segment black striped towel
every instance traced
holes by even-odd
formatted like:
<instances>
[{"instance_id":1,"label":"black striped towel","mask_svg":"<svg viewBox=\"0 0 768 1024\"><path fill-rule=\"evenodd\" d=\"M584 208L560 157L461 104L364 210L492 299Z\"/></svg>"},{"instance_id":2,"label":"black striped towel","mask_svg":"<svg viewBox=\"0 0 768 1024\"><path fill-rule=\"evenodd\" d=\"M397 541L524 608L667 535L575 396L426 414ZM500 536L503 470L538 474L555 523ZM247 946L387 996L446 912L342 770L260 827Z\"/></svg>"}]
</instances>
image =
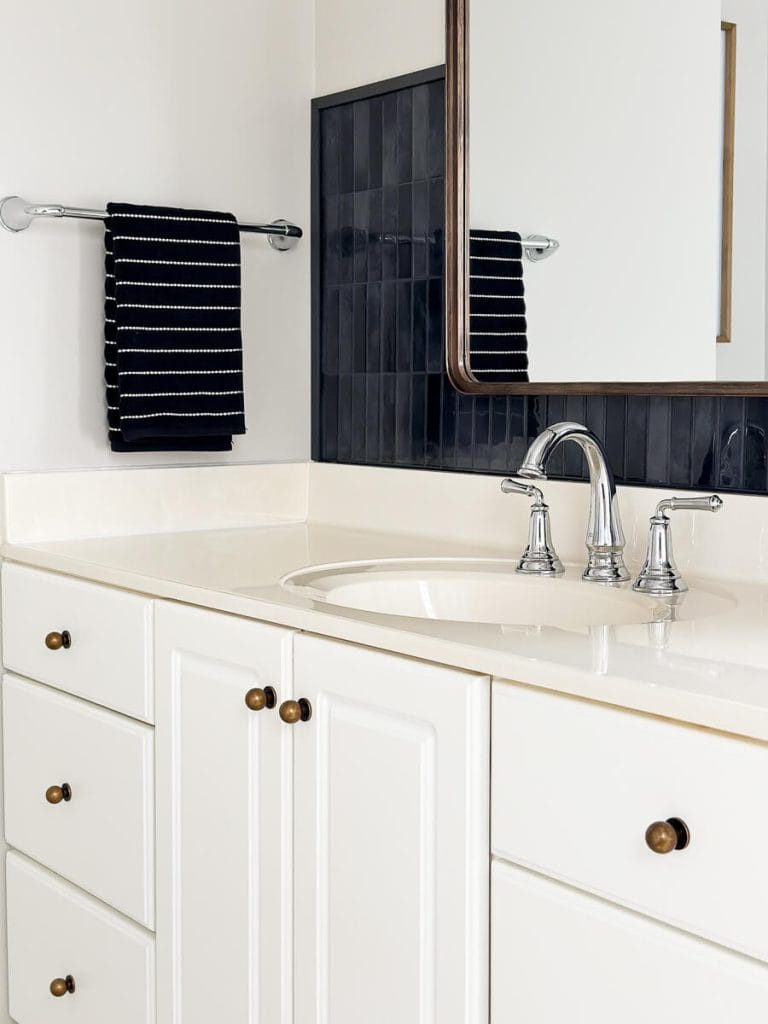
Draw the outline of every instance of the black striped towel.
<instances>
[{"instance_id":1,"label":"black striped towel","mask_svg":"<svg viewBox=\"0 0 768 1024\"><path fill-rule=\"evenodd\" d=\"M110 443L113 451L216 451L232 449L232 435L245 433L240 314L240 236L234 216L224 213L109 203L106 230L105 372Z\"/></svg>"},{"instance_id":2,"label":"black striped towel","mask_svg":"<svg viewBox=\"0 0 768 1024\"><path fill-rule=\"evenodd\" d=\"M469 235L469 369L479 380L523 383L529 381L526 309L524 291L521 236L518 232L472 229Z\"/></svg>"}]
</instances>

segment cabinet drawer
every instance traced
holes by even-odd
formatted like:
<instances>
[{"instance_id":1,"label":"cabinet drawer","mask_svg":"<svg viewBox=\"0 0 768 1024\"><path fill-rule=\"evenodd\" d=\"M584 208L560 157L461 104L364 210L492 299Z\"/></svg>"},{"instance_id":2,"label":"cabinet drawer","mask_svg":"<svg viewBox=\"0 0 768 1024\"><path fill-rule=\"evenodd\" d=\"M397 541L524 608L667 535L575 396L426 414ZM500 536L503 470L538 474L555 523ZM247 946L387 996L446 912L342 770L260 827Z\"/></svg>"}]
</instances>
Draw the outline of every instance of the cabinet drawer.
<instances>
[{"instance_id":1,"label":"cabinet drawer","mask_svg":"<svg viewBox=\"0 0 768 1024\"><path fill-rule=\"evenodd\" d=\"M492 911L491 1024L562 1022L570 1024L646 1024L650 1019L656 1024L726 1024L765 1024L768 1001L768 967L761 964L563 885L497 862L492 869Z\"/></svg>"},{"instance_id":2,"label":"cabinet drawer","mask_svg":"<svg viewBox=\"0 0 768 1024\"><path fill-rule=\"evenodd\" d=\"M496 855L549 874L759 958L768 960L768 809L762 796L768 776L768 746L724 735L496 681L493 694L492 848ZM662 856L646 845L645 831L651 823L679 817L690 829L689 846Z\"/></svg>"},{"instance_id":3,"label":"cabinet drawer","mask_svg":"<svg viewBox=\"0 0 768 1024\"><path fill-rule=\"evenodd\" d=\"M148 927L153 927L154 909L153 731L150 727L28 681L6 676L3 681L3 714L6 841ZM55 804L47 799L48 787L59 787L60 792L49 793Z\"/></svg>"},{"instance_id":4,"label":"cabinet drawer","mask_svg":"<svg viewBox=\"0 0 768 1024\"><path fill-rule=\"evenodd\" d=\"M152 1024L155 1018L154 941L150 934L12 851L7 858L9 1000L11 1017L19 1024L137 1024ZM55 998L50 991L52 980L73 978L74 991Z\"/></svg>"},{"instance_id":5,"label":"cabinet drawer","mask_svg":"<svg viewBox=\"0 0 768 1024\"><path fill-rule=\"evenodd\" d=\"M5 667L71 693L146 721L153 721L151 601L145 598L67 577L7 563L3 567L3 656ZM53 650L46 646L47 634L67 632L70 643Z\"/></svg>"}]
</instances>

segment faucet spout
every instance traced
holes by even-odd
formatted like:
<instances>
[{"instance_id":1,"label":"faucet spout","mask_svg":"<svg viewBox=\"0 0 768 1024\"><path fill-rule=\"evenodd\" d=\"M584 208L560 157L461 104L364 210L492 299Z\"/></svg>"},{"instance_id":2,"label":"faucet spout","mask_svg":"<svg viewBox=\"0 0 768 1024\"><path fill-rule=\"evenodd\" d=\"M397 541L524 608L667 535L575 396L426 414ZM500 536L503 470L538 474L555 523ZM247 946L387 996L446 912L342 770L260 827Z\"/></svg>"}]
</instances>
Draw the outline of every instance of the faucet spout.
<instances>
[{"instance_id":1,"label":"faucet spout","mask_svg":"<svg viewBox=\"0 0 768 1024\"><path fill-rule=\"evenodd\" d=\"M551 456L561 443L571 441L579 445L587 460L590 482L590 512L586 538L588 564L583 575L586 580L610 584L620 583L630 578L623 559L625 539L621 523L614 477L607 460L605 449L596 435L584 425L572 422L562 422L546 428L531 444L517 475L529 479L546 479L546 466Z\"/></svg>"}]
</instances>

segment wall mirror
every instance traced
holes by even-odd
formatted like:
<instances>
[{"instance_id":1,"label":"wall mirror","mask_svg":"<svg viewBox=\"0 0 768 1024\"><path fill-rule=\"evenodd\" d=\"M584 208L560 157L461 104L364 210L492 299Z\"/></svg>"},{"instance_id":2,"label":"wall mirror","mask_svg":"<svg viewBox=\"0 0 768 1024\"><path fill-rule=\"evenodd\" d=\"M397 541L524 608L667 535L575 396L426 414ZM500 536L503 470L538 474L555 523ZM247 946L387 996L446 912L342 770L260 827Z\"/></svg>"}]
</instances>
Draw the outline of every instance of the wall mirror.
<instances>
[{"instance_id":1,"label":"wall mirror","mask_svg":"<svg viewBox=\"0 0 768 1024\"><path fill-rule=\"evenodd\" d=\"M447 367L456 388L467 393L583 393L768 394L768 233L766 226L768 183L768 0L580 0L448 0Z\"/></svg>"}]
</instances>

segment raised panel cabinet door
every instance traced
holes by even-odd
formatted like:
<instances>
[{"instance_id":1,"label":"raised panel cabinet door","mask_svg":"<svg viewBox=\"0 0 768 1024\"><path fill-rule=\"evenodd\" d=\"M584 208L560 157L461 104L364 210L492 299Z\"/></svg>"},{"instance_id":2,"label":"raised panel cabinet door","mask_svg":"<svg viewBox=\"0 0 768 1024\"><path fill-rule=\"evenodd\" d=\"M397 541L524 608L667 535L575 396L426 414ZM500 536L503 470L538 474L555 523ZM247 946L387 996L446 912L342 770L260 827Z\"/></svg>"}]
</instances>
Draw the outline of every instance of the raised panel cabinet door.
<instances>
[{"instance_id":1,"label":"raised panel cabinet door","mask_svg":"<svg viewBox=\"0 0 768 1024\"><path fill-rule=\"evenodd\" d=\"M244 619L158 602L156 617L156 711L158 875L157 926L158 958L158 1012L160 1024L211 1024L212 1020L240 1024L289 1024L291 1017L291 823L290 819L291 731L278 718L277 706L259 705L272 686L277 703L289 696L285 682L290 672L290 632Z\"/></svg>"},{"instance_id":2,"label":"raised panel cabinet door","mask_svg":"<svg viewBox=\"0 0 768 1024\"><path fill-rule=\"evenodd\" d=\"M557 1021L572 1024L709 1024L763 1024L768 1018L768 967L762 963L523 869L496 861L492 870L492 911L491 1024L552 1024Z\"/></svg>"},{"instance_id":3,"label":"raised panel cabinet door","mask_svg":"<svg viewBox=\"0 0 768 1024\"><path fill-rule=\"evenodd\" d=\"M294 640L294 693L311 705L311 717L289 726L294 733L295 951L295 1023L306 1024L487 1024L488 890L489 678L300 634Z\"/></svg>"}]
</instances>

